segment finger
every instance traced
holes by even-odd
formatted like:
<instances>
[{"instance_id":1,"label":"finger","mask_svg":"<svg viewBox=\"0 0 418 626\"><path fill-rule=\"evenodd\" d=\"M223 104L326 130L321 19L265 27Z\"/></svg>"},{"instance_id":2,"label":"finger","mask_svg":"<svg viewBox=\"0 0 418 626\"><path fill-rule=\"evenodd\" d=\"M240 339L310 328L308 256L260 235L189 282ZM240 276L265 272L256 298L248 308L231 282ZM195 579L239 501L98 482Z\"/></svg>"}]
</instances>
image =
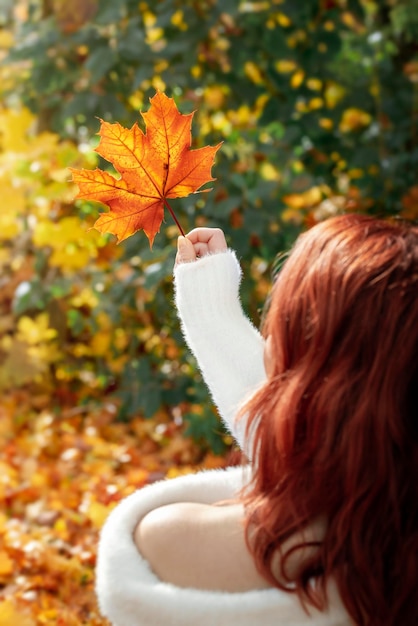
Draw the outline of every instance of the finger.
<instances>
[{"instance_id":1,"label":"finger","mask_svg":"<svg viewBox=\"0 0 418 626\"><path fill-rule=\"evenodd\" d=\"M207 243L211 238L215 230L221 230L207 227L200 227L194 229L187 234L187 238L195 244L196 242Z\"/></svg>"},{"instance_id":2,"label":"finger","mask_svg":"<svg viewBox=\"0 0 418 626\"><path fill-rule=\"evenodd\" d=\"M225 237L223 231L217 228L212 230L212 234L208 242L208 247L210 252L216 252L225 251L227 248Z\"/></svg>"},{"instance_id":3,"label":"finger","mask_svg":"<svg viewBox=\"0 0 418 626\"><path fill-rule=\"evenodd\" d=\"M196 253L193 245L191 241L190 241L185 237L179 235L177 244L178 250L176 258L176 262L179 263L190 262L196 260Z\"/></svg>"},{"instance_id":4,"label":"finger","mask_svg":"<svg viewBox=\"0 0 418 626\"><path fill-rule=\"evenodd\" d=\"M206 253L211 252L223 251L227 249L227 246L224 234L222 230L218 228L211 228L201 227L193 230L187 234L187 239L192 242L195 246L198 244L207 245Z\"/></svg>"},{"instance_id":5,"label":"finger","mask_svg":"<svg viewBox=\"0 0 418 626\"><path fill-rule=\"evenodd\" d=\"M210 251L208 245L205 243L197 242L194 246L195 252L197 257L202 257L207 255Z\"/></svg>"}]
</instances>

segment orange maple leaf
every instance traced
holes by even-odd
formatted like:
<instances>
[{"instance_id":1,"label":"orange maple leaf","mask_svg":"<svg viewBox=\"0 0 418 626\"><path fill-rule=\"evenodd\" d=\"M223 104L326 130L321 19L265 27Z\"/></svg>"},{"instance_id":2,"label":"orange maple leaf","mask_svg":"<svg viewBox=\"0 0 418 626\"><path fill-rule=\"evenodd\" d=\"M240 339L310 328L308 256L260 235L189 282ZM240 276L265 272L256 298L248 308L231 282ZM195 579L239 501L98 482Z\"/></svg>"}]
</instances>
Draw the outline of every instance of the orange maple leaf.
<instances>
[{"instance_id":1,"label":"orange maple leaf","mask_svg":"<svg viewBox=\"0 0 418 626\"><path fill-rule=\"evenodd\" d=\"M145 124L145 134L136 123L129 130L118 124L101 121L100 141L96 151L113 165L121 178L116 178L104 170L72 169L73 181L80 187L77 197L101 202L109 206L110 211L100 215L94 225L100 232L115 234L119 243L142 228L149 240L151 246L164 218L164 206L170 211L180 231L184 234L167 198L177 198L208 189L201 190L202 185L213 180L211 171L216 153L221 144L191 150L191 126L194 113L184 115L179 112L173 99L158 91L150 100L151 105L149 111L141 114Z\"/></svg>"}]
</instances>

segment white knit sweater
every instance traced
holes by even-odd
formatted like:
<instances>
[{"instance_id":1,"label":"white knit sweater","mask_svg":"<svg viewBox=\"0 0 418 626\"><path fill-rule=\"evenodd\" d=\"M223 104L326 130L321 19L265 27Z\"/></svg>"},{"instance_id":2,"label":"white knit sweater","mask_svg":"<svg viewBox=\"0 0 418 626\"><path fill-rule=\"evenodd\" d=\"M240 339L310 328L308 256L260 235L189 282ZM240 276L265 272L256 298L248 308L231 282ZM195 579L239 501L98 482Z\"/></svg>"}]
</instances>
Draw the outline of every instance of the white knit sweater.
<instances>
[{"instance_id":1,"label":"white knit sweater","mask_svg":"<svg viewBox=\"0 0 418 626\"><path fill-rule=\"evenodd\" d=\"M325 614L313 610L307 615L296 596L273 588L236 593L180 588L159 580L139 553L133 541L133 532L139 520L147 513L158 506L181 501L209 503L234 497L248 479L250 468L231 468L227 470L207 471L153 484L134 493L119 504L109 517L102 530L98 552L96 589L101 612L116 626L288 626L347 626L351 624L334 585L329 586L329 610ZM186 340L197 359L203 375L222 418L243 449L247 448L244 439L245 420L235 421L236 412L246 396L254 391L265 379L263 360L263 339L243 313L238 296L241 271L234 252L227 251L205 257L195 262L177 266L175 273L176 302Z\"/></svg>"}]
</instances>

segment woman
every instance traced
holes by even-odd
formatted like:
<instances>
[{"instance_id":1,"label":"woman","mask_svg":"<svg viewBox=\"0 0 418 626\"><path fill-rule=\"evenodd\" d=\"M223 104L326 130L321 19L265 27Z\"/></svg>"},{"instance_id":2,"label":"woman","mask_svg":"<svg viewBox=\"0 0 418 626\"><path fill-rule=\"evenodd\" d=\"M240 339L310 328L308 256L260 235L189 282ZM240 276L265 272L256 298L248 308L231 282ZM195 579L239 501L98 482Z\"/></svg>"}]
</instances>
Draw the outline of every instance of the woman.
<instances>
[{"instance_id":1,"label":"woman","mask_svg":"<svg viewBox=\"0 0 418 626\"><path fill-rule=\"evenodd\" d=\"M418 623L418 365L418 228L358 215L344 215L324 221L300 237L274 284L261 337L242 312L238 297L240 270L234 253L227 249L223 233L217 229L197 229L180 240L175 272L176 300L186 340L196 357L220 413L251 462L246 469L202 473L152 485L127 498L111 515L104 528L99 549L97 589L101 609L117 626L154 625L305 625L412 626Z\"/></svg>"}]
</instances>

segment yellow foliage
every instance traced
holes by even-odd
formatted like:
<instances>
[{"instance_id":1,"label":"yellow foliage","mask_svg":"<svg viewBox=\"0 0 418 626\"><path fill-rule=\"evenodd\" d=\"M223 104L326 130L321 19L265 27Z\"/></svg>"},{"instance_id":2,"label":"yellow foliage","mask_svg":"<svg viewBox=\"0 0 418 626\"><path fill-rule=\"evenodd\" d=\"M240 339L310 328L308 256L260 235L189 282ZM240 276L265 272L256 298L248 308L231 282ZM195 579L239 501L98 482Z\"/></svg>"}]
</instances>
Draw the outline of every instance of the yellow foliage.
<instances>
[{"instance_id":1,"label":"yellow foliage","mask_svg":"<svg viewBox=\"0 0 418 626\"><path fill-rule=\"evenodd\" d=\"M289 17L285 14L281 12L277 13L276 13L274 17L279 25L284 28L290 27L292 23Z\"/></svg>"},{"instance_id":2,"label":"yellow foliage","mask_svg":"<svg viewBox=\"0 0 418 626\"><path fill-rule=\"evenodd\" d=\"M23 108L19 110L6 110L0 113L0 127L1 145L2 151L19 152L24 152L27 148L27 135L29 130L35 122L35 117L30 113L28 109Z\"/></svg>"},{"instance_id":3,"label":"yellow foliage","mask_svg":"<svg viewBox=\"0 0 418 626\"><path fill-rule=\"evenodd\" d=\"M266 93L265 93L258 96L255 103L254 110L255 115L260 116L263 111L266 105L270 98L270 96Z\"/></svg>"},{"instance_id":4,"label":"yellow foliage","mask_svg":"<svg viewBox=\"0 0 418 626\"><path fill-rule=\"evenodd\" d=\"M122 372L125 365L129 358L127 354L125 354L115 358L113 358L109 364L110 369L113 373L118 374Z\"/></svg>"},{"instance_id":5,"label":"yellow foliage","mask_svg":"<svg viewBox=\"0 0 418 626\"><path fill-rule=\"evenodd\" d=\"M358 130L369 125L371 123L372 119L371 115L365 111L357 108L352 108L346 109L343 113L339 126L340 132L346 133Z\"/></svg>"},{"instance_id":6,"label":"yellow foliage","mask_svg":"<svg viewBox=\"0 0 418 626\"><path fill-rule=\"evenodd\" d=\"M304 30L300 29L293 32L292 33L288 38L287 36L287 44L289 48L295 48L298 44L299 43L306 41L307 37L307 33Z\"/></svg>"},{"instance_id":7,"label":"yellow foliage","mask_svg":"<svg viewBox=\"0 0 418 626\"><path fill-rule=\"evenodd\" d=\"M297 88L301 85L304 80L305 76L305 72L299 68L292 76L290 80L290 84L292 88L296 89Z\"/></svg>"},{"instance_id":8,"label":"yellow foliage","mask_svg":"<svg viewBox=\"0 0 418 626\"><path fill-rule=\"evenodd\" d=\"M160 76L153 76L152 80L151 81L152 87L156 90L154 91L159 91L164 92L166 88L166 84Z\"/></svg>"},{"instance_id":9,"label":"yellow foliage","mask_svg":"<svg viewBox=\"0 0 418 626\"><path fill-rule=\"evenodd\" d=\"M0 240L6 240L11 239L17 235L21 230L21 224L18 219L25 210L26 203L24 194L22 189L14 188L10 183L10 181L6 181L6 177L1 177L0 182L2 193L2 207L0 211Z\"/></svg>"},{"instance_id":10,"label":"yellow foliage","mask_svg":"<svg viewBox=\"0 0 418 626\"><path fill-rule=\"evenodd\" d=\"M116 348L117 349L122 352L123 351L128 347L129 340L129 336L123 328L118 328L115 330L114 339L114 344Z\"/></svg>"},{"instance_id":11,"label":"yellow foliage","mask_svg":"<svg viewBox=\"0 0 418 626\"><path fill-rule=\"evenodd\" d=\"M0 626L36 626L35 620L30 617L27 614L20 612L14 604L12 600L7 600L0 603Z\"/></svg>"},{"instance_id":12,"label":"yellow foliage","mask_svg":"<svg viewBox=\"0 0 418 626\"><path fill-rule=\"evenodd\" d=\"M100 329L100 330L93 335L90 344L90 354L103 357L108 354L112 343L112 322L108 315L104 312L100 312L96 317L96 321Z\"/></svg>"},{"instance_id":13,"label":"yellow foliage","mask_svg":"<svg viewBox=\"0 0 418 626\"><path fill-rule=\"evenodd\" d=\"M192 77L196 79L201 77L202 73L202 67L198 65L194 65L190 70Z\"/></svg>"},{"instance_id":14,"label":"yellow foliage","mask_svg":"<svg viewBox=\"0 0 418 626\"><path fill-rule=\"evenodd\" d=\"M38 246L49 246L55 249L59 249L67 244L78 240L85 236L85 230L81 226L80 220L76 217L67 217L56 223L48 220L38 222L34 228L33 239L34 244Z\"/></svg>"},{"instance_id":15,"label":"yellow foliage","mask_svg":"<svg viewBox=\"0 0 418 626\"><path fill-rule=\"evenodd\" d=\"M354 15L354 14L348 11L344 11L341 16L341 21L350 29L358 33L363 33L366 31L366 27L362 24L359 21Z\"/></svg>"},{"instance_id":16,"label":"yellow foliage","mask_svg":"<svg viewBox=\"0 0 418 626\"><path fill-rule=\"evenodd\" d=\"M142 12L142 17L144 24L147 29L152 27L156 24L157 19L156 15L148 9L148 7L147 3L140 3L143 5L144 9L143 14Z\"/></svg>"},{"instance_id":17,"label":"yellow foliage","mask_svg":"<svg viewBox=\"0 0 418 626\"><path fill-rule=\"evenodd\" d=\"M48 314L44 312L39 314L33 319L27 316L23 316L19 319L14 340L9 337L3 338L2 346L9 355L4 364L5 372L8 376L13 378L20 377L24 380L36 380L39 375L47 369L49 363L57 361L60 357L60 353L55 342L57 335L57 331L49 326L49 318ZM14 373L15 367L18 371Z\"/></svg>"},{"instance_id":18,"label":"yellow foliage","mask_svg":"<svg viewBox=\"0 0 418 626\"><path fill-rule=\"evenodd\" d=\"M174 12L171 18L171 23L178 28L183 31L187 30L188 27L186 22L184 20L184 12L180 9L178 9L178 10Z\"/></svg>"},{"instance_id":19,"label":"yellow foliage","mask_svg":"<svg viewBox=\"0 0 418 626\"><path fill-rule=\"evenodd\" d=\"M76 295L71 299L70 304L76 308L80 308L84 307L93 308L98 305L98 299L91 288L85 287Z\"/></svg>"},{"instance_id":20,"label":"yellow foliage","mask_svg":"<svg viewBox=\"0 0 418 626\"><path fill-rule=\"evenodd\" d=\"M329 118L321 118L318 123L320 127L326 130L331 130L333 127L333 120Z\"/></svg>"},{"instance_id":21,"label":"yellow foliage","mask_svg":"<svg viewBox=\"0 0 418 626\"><path fill-rule=\"evenodd\" d=\"M322 87L323 83L322 80L315 78L308 78L306 82L307 87L311 90L315 91L319 91Z\"/></svg>"},{"instance_id":22,"label":"yellow foliage","mask_svg":"<svg viewBox=\"0 0 418 626\"><path fill-rule=\"evenodd\" d=\"M337 83L333 82L329 82L326 86L324 94L325 101L328 108L333 108L346 96L346 91L344 87Z\"/></svg>"},{"instance_id":23,"label":"yellow foliage","mask_svg":"<svg viewBox=\"0 0 418 626\"><path fill-rule=\"evenodd\" d=\"M164 59L161 59L157 61L154 66L154 71L156 74L160 74L164 71L169 67L169 65L168 61ZM142 108L142 107L143 106L139 107Z\"/></svg>"},{"instance_id":24,"label":"yellow foliage","mask_svg":"<svg viewBox=\"0 0 418 626\"><path fill-rule=\"evenodd\" d=\"M14 44L14 37L12 33L12 32L2 29L0 31L0 49L7 50L13 46Z\"/></svg>"},{"instance_id":25,"label":"yellow foliage","mask_svg":"<svg viewBox=\"0 0 418 626\"><path fill-rule=\"evenodd\" d=\"M259 68L255 63L251 61L247 61L244 66L244 70L247 77L255 84L262 84L264 81L263 76Z\"/></svg>"},{"instance_id":26,"label":"yellow foliage","mask_svg":"<svg viewBox=\"0 0 418 626\"><path fill-rule=\"evenodd\" d=\"M261 176L264 180L273 181L279 181L281 177L279 171L272 164L267 162L263 162L260 166L259 171Z\"/></svg>"},{"instance_id":27,"label":"yellow foliage","mask_svg":"<svg viewBox=\"0 0 418 626\"><path fill-rule=\"evenodd\" d=\"M28 352L28 344L13 339L9 336L4 336L0 343L1 348L6 354L0 368L0 389L7 389L14 385L21 385L38 379L47 368L47 364L34 359Z\"/></svg>"},{"instance_id":28,"label":"yellow foliage","mask_svg":"<svg viewBox=\"0 0 418 626\"><path fill-rule=\"evenodd\" d=\"M226 115L223 111L217 111L207 119L207 126L209 129L213 129L217 130L221 132L226 136L231 132L232 126Z\"/></svg>"},{"instance_id":29,"label":"yellow foliage","mask_svg":"<svg viewBox=\"0 0 418 626\"><path fill-rule=\"evenodd\" d=\"M85 344L83 343L75 343L72 348L71 351L73 355L77 358L81 358L85 356L91 356L91 348ZM61 377L61 379L65 378L66 375L67 377L67 373L62 372Z\"/></svg>"},{"instance_id":30,"label":"yellow foliage","mask_svg":"<svg viewBox=\"0 0 418 626\"><path fill-rule=\"evenodd\" d=\"M303 162L299 160L295 160L292 164L292 171L296 173L300 173L304 170L304 166Z\"/></svg>"},{"instance_id":31,"label":"yellow foliage","mask_svg":"<svg viewBox=\"0 0 418 626\"><path fill-rule=\"evenodd\" d=\"M281 218L284 223L289 224L299 225L303 222L303 217L300 211L292 208L288 208L281 212Z\"/></svg>"},{"instance_id":32,"label":"yellow foliage","mask_svg":"<svg viewBox=\"0 0 418 626\"><path fill-rule=\"evenodd\" d=\"M308 105L304 99L300 99L296 102L295 107L296 111L297 111L300 113L305 113L309 111L309 109Z\"/></svg>"},{"instance_id":33,"label":"yellow foliage","mask_svg":"<svg viewBox=\"0 0 418 626\"><path fill-rule=\"evenodd\" d=\"M91 259L92 256L87 248L78 248L73 244L69 244L64 248L54 250L49 261L51 266L63 268L62 269L67 272L75 271L85 267Z\"/></svg>"},{"instance_id":34,"label":"yellow foliage","mask_svg":"<svg viewBox=\"0 0 418 626\"><path fill-rule=\"evenodd\" d=\"M143 94L142 90L138 90L129 96L128 100L133 109L138 110L138 111L142 109L144 104Z\"/></svg>"},{"instance_id":35,"label":"yellow foliage","mask_svg":"<svg viewBox=\"0 0 418 626\"><path fill-rule=\"evenodd\" d=\"M100 244L100 234L96 231L87 229L83 222L76 216L72 217L66 217L57 222L53 222L49 220L44 220L37 222L33 231L33 241L36 246L48 246L52 248L52 254L50 258L50 262L51 266L58 267L65 271L72 271L83 268L91 259L97 257L97 248Z\"/></svg>"},{"instance_id":36,"label":"yellow foliage","mask_svg":"<svg viewBox=\"0 0 418 626\"><path fill-rule=\"evenodd\" d=\"M299 193L295 193L286 195L282 199L284 203L293 209L297 209L298 210L311 207L319 203L322 199L323 192L320 187L313 187L305 192Z\"/></svg>"},{"instance_id":37,"label":"yellow foliage","mask_svg":"<svg viewBox=\"0 0 418 626\"><path fill-rule=\"evenodd\" d=\"M146 43L151 47L155 49L155 44L158 42L164 42L164 31L162 28L158 27L153 27L151 28L147 28L146 33Z\"/></svg>"},{"instance_id":38,"label":"yellow foliage","mask_svg":"<svg viewBox=\"0 0 418 626\"><path fill-rule=\"evenodd\" d=\"M25 342L29 345L35 345L55 339L57 334L55 329L49 327L49 316L46 312L38 314L35 319L25 316L21 317L17 326L17 337L20 341Z\"/></svg>"},{"instance_id":39,"label":"yellow foliage","mask_svg":"<svg viewBox=\"0 0 418 626\"><path fill-rule=\"evenodd\" d=\"M324 101L322 98L318 97L314 98L313 98L309 101L308 106L310 110L316 110L322 108L324 105Z\"/></svg>"},{"instance_id":40,"label":"yellow foliage","mask_svg":"<svg viewBox=\"0 0 418 626\"><path fill-rule=\"evenodd\" d=\"M351 179L355 179L362 178L364 175L364 170L363 170L360 168L353 168L348 171L348 174Z\"/></svg>"},{"instance_id":41,"label":"yellow foliage","mask_svg":"<svg viewBox=\"0 0 418 626\"><path fill-rule=\"evenodd\" d=\"M238 128L251 126L255 124L257 120L259 115L259 111L254 111L247 105L242 105L236 111L230 110L228 113L228 118L234 127Z\"/></svg>"},{"instance_id":42,"label":"yellow foliage","mask_svg":"<svg viewBox=\"0 0 418 626\"><path fill-rule=\"evenodd\" d=\"M57 152L58 136L52 133L45 132L40 134L36 134L36 119L26 108L17 110L8 109L0 113L0 147L3 154L0 154L0 162L4 171L14 172L15 168L21 164L22 158L31 162L30 171L34 177L44 166L47 170L48 176L52 177L56 172L51 162L52 155ZM61 179L65 181L68 188L68 171L60 175Z\"/></svg>"},{"instance_id":43,"label":"yellow foliage","mask_svg":"<svg viewBox=\"0 0 418 626\"><path fill-rule=\"evenodd\" d=\"M229 49L231 44L228 38L219 36L219 35L217 32L214 38L213 44L216 50L221 51L225 51Z\"/></svg>"},{"instance_id":44,"label":"yellow foliage","mask_svg":"<svg viewBox=\"0 0 418 626\"><path fill-rule=\"evenodd\" d=\"M110 349L112 336L111 332L107 331L101 331L94 334L91 341L91 353L96 356L100 356L104 357L108 354Z\"/></svg>"},{"instance_id":45,"label":"yellow foliage","mask_svg":"<svg viewBox=\"0 0 418 626\"><path fill-rule=\"evenodd\" d=\"M275 69L280 73L290 73L296 70L297 66L296 62L292 60L280 60L275 62Z\"/></svg>"},{"instance_id":46,"label":"yellow foliage","mask_svg":"<svg viewBox=\"0 0 418 626\"><path fill-rule=\"evenodd\" d=\"M205 102L209 109L219 109L223 106L225 99L225 89L220 86L215 85L206 87L203 92L203 97Z\"/></svg>"}]
</instances>

